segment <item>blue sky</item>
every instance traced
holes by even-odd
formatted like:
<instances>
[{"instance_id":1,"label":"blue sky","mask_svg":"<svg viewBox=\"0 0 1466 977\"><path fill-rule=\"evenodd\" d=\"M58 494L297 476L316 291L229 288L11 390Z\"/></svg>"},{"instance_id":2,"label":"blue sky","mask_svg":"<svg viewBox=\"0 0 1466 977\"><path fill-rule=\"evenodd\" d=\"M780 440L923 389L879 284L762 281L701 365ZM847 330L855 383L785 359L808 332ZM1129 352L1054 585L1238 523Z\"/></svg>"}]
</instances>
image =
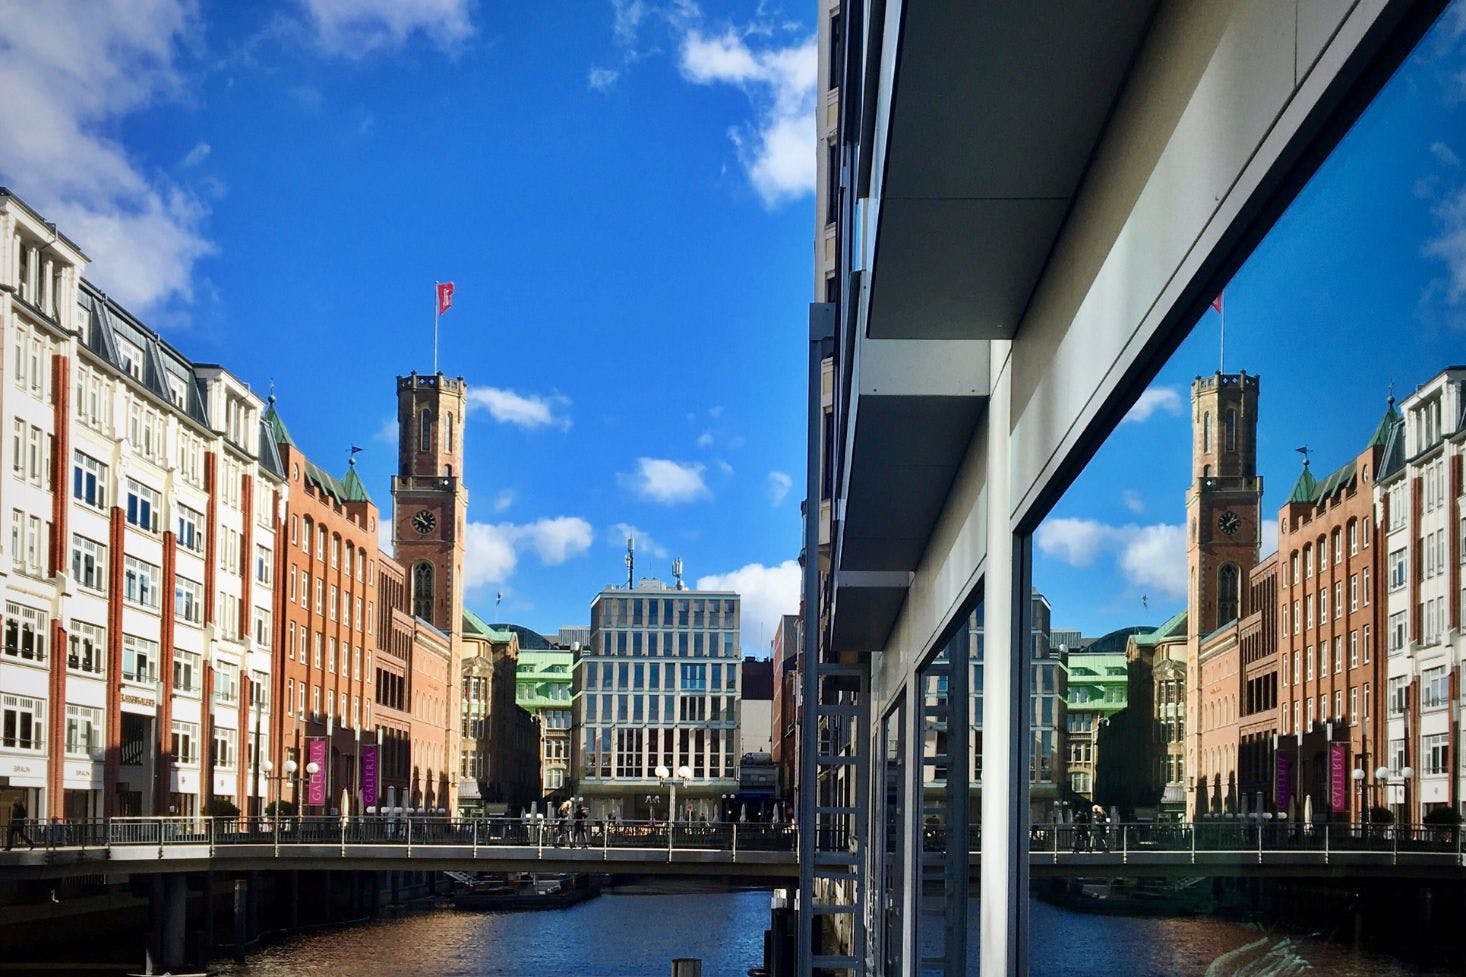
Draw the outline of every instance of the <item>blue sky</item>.
<instances>
[{"instance_id":1,"label":"blue sky","mask_svg":"<svg viewBox=\"0 0 1466 977\"><path fill-rule=\"evenodd\" d=\"M805 310L811 291L814 3L629 0L493 4L477 0L284 0L276 5L168 0L84 0L46 5L0 0L0 89L7 92L0 179L80 243L94 260L89 275L198 361L221 361L264 393L272 379L295 440L321 464L340 470L353 443L371 492L385 509L393 460L393 376L430 367L433 281L456 281L455 306L442 320L441 363L475 390L466 438L470 515L470 607L544 630L586 621L592 594L621 577L625 532L638 534L641 572L668 576L673 556L685 559L688 577L745 593L745 646L764 648L777 614L796 607L803 434ZM1228 365L1263 375L1261 461L1270 515L1298 473L1297 444L1309 443L1322 470L1354 454L1380 417L1389 380L1403 393L1466 354L1466 15L1457 3L1226 289ZM1186 401L1190 377L1216 369L1216 318L1209 314L1055 511L1040 534L1035 579L1055 605L1055 621L1092 632L1163 619L1184 600L1183 495L1189 470Z\"/></svg>"},{"instance_id":2,"label":"blue sky","mask_svg":"<svg viewBox=\"0 0 1466 977\"><path fill-rule=\"evenodd\" d=\"M746 646L766 646L776 614L796 606L805 332L811 282L814 51L813 4L616 0L495 4L475 0L302 0L271 5L155 0L34 4L0 1L0 90L8 91L0 179L88 251L91 277L197 361L221 361L264 394L272 379L293 437L318 463L344 471L349 445L365 447L358 461L377 504L389 509L395 374L431 370L433 282L456 281L455 306L442 318L441 368L467 378L475 396L466 431L466 482L470 490L469 606L544 630L587 621L590 599L602 585L622 579L625 527L639 534L639 573L669 578L672 557L683 557L688 577L746 593Z\"/></svg>"},{"instance_id":3,"label":"blue sky","mask_svg":"<svg viewBox=\"0 0 1466 977\"><path fill-rule=\"evenodd\" d=\"M1226 370L1261 374L1258 466L1264 478L1263 512L1269 529L1300 471L1299 445L1310 446L1316 473L1329 472L1362 451L1384 412L1390 381L1400 398L1447 366L1466 363L1466 60L1466 5L1456 2L1393 79L1225 289ZM1036 536L1034 581L1054 606L1054 622L1096 634L1131 624L1160 624L1185 603L1184 495L1190 475L1189 382L1218 368L1220 317L1209 311L1048 518ZM1264 535L1264 555L1276 548L1275 532Z\"/></svg>"}]
</instances>

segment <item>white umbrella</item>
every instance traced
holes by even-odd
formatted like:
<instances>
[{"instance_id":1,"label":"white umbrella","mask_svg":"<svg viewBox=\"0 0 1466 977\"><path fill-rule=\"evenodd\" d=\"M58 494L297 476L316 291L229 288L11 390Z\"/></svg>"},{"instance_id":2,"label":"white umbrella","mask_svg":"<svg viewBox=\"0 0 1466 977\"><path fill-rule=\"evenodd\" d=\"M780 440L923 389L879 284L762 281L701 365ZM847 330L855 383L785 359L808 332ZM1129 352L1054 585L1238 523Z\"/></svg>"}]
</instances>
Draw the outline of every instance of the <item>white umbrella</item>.
<instances>
[{"instance_id":1,"label":"white umbrella","mask_svg":"<svg viewBox=\"0 0 1466 977\"><path fill-rule=\"evenodd\" d=\"M746 802L742 804L741 803L738 820L741 822L747 822L747 806Z\"/></svg>"},{"instance_id":2,"label":"white umbrella","mask_svg":"<svg viewBox=\"0 0 1466 977\"><path fill-rule=\"evenodd\" d=\"M1313 810L1311 794L1306 794L1305 797L1303 812L1303 819L1305 826L1311 826L1313 822Z\"/></svg>"}]
</instances>

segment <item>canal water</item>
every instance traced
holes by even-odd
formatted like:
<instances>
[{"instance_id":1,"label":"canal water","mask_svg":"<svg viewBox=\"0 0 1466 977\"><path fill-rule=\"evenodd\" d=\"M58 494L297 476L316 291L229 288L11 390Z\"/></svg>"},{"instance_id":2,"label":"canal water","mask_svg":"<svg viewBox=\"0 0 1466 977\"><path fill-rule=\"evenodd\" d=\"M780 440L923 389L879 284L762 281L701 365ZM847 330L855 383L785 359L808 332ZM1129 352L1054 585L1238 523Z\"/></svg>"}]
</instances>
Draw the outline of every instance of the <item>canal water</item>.
<instances>
[{"instance_id":1,"label":"canal water","mask_svg":"<svg viewBox=\"0 0 1466 977\"><path fill-rule=\"evenodd\" d=\"M675 956L701 957L704 977L742 977L762 958L762 934L769 921L769 893L760 891L642 895L611 892L567 910L500 914L437 910L352 928L294 937L259 950L246 963L216 962L217 973L234 977L594 977L665 977ZM1035 977L1229 977L1239 971L1259 977L1406 977L1457 977L1459 968L1412 964L1314 937L1271 933L1260 927L1211 918L1135 919L1079 914L1034 900L1032 904L1032 972ZM1222 955L1251 943L1258 949L1217 969L1208 970ZM1269 950L1272 956L1260 964L1247 965ZM970 933L977 932L975 910Z\"/></svg>"}]
</instances>

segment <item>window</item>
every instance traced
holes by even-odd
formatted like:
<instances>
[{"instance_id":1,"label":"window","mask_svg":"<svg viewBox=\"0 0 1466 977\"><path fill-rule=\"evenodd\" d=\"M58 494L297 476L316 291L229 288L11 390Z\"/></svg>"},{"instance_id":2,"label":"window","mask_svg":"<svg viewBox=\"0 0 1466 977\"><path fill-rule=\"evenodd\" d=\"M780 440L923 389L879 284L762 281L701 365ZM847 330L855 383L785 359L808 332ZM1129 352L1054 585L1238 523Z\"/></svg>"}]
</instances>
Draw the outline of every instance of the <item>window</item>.
<instances>
[{"instance_id":1,"label":"window","mask_svg":"<svg viewBox=\"0 0 1466 977\"><path fill-rule=\"evenodd\" d=\"M32 485L49 490L50 435L42 429L17 418L15 422L12 451L12 468L16 477Z\"/></svg>"},{"instance_id":2,"label":"window","mask_svg":"<svg viewBox=\"0 0 1466 977\"><path fill-rule=\"evenodd\" d=\"M164 421L162 413L134 398L129 404L128 419L128 441L132 449L142 457L157 464L164 463Z\"/></svg>"},{"instance_id":3,"label":"window","mask_svg":"<svg viewBox=\"0 0 1466 977\"><path fill-rule=\"evenodd\" d=\"M69 703L66 706L65 751L68 756L101 759L102 741L102 709Z\"/></svg>"},{"instance_id":4,"label":"window","mask_svg":"<svg viewBox=\"0 0 1466 977\"><path fill-rule=\"evenodd\" d=\"M1342 548L1342 534L1340 529L1335 528L1331 537L1331 546L1334 565L1342 562L1343 551Z\"/></svg>"},{"instance_id":5,"label":"window","mask_svg":"<svg viewBox=\"0 0 1466 977\"><path fill-rule=\"evenodd\" d=\"M47 644L49 632L49 615L44 611L8 600L5 605L5 628L3 652L5 656L27 662L42 663L46 661Z\"/></svg>"},{"instance_id":6,"label":"window","mask_svg":"<svg viewBox=\"0 0 1466 977\"><path fill-rule=\"evenodd\" d=\"M110 425L111 415L111 396L110 385L103 376L85 365L77 366L74 401L71 407L78 418L85 424L93 429L105 432Z\"/></svg>"},{"instance_id":7,"label":"window","mask_svg":"<svg viewBox=\"0 0 1466 977\"><path fill-rule=\"evenodd\" d=\"M1422 670L1421 677L1421 709L1431 709L1444 707L1449 704L1449 689L1447 675L1447 669L1442 665Z\"/></svg>"},{"instance_id":8,"label":"window","mask_svg":"<svg viewBox=\"0 0 1466 977\"><path fill-rule=\"evenodd\" d=\"M204 515L186 506L180 504L176 506L177 516L176 520L178 545L183 549L196 553L203 553L205 541L204 532Z\"/></svg>"},{"instance_id":9,"label":"window","mask_svg":"<svg viewBox=\"0 0 1466 977\"><path fill-rule=\"evenodd\" d=\"M71 558L73 579L80 587L100 593L105 593L106 587L107 546L93 540L74 535L72 539Z\"/></svg>"},{"instance_id":10,"label":"window","mask_svg":"<svg viewBox=\"0 0 1466 977\"><path fill-rule=\"evenodd\" d=\"M1406 586L1406 550L1402 548L1391 552L1388 559L1389 577L1389 590L1394 591Z\"/></svg>"},{"instance_id":11,"label":"window","mask_svg":"<svg viewBox=\"0 0 1466 977\"><path fill-rule=\"evenodd\" d=\"M1209 411L1203 415L1203 452L1211 452L1212 438L1211 434L1212 428L1212 421Z\"/></svg>"},{"instance_id":12,"label":"window","mask_svg":"<svg viewBox=\"0 0 1466 977\"><path fill-rule=\"evenodd\" d=\"M1359 552L1358 539L1358 524L1357 520L1350 520L1347 527L1348 535L1348 546L1350 556L1355 555Z\"/></svg>"},{"instance_id":13,"label":"window","mask_svg":"<svg viewBox=\"0 0 1466 977\"><path fill-rule=\"evenodd\" d=\"M175 579L175 603L174 608L175 620L201 626L203 619L203 584L178 575Z\"/></svg>"},{"instance_id":14,"label":"window","mask_svg":"<svg viewBox=\"0 0 1466 977\"><path fill-rule=\"evenodd\" d=\"M1408 686L1409 682L1408 677L1400 676L1395 676L1388 679L1387 690L1387 703L1388 715L1392 717L1401 715L1405 712Z\"/></svg>"},{"instance_id":15,"label":"window","mask_svg":"<svg viewBox=\"0 0 1466 977\"><path fill-rule=\"evenodd\" d=\"M126 518L128 523L150 532L158 532L158 514L160 510L159 496L156 491L132 479L127 480Z\"/></svg>"},{"instance_id":16,"label":"window","mask_svg":"<svg viewBox=\"0 0 1466 977\"><path fill-rule=\"evenodd\" d=\"M1358 631L1351 631L1349 634L1349 667L1352 669L1359 666L1359 635Z\"/></svg>"},{"instance_id":17,"label":"window","mask_svg":"<svg viewBox=\"0 0 1466 977\"><path fill-rule=\"evenodd\" d=\"M216 595L217 621L217 629L220 636L226 639L233 639L240 635L239 627L240 597L220 590Z\"/></svg>"},{"instance_id":18,"label":"window","mask_svg":"<svg viewBox=\"0 0 1466 977\"><path fill-rule=\"evenodd\" d=\"M1363 604L1367 606L1370 604L1370 596L1371 592L1370 585L1370 569L1366 566L1362 572Z\"/></svg>"},{"instance_id":19,"label":"window","mask_svg":"<svg viewBox=\"0 0 1466 977\"><path fill-rule=\"evenodd\" d=\"M1449 739L1448 734L1435 734L1422 737L1422 758L1425 767L1424 773L1428 775L1449 773Z\"/></svg>"},{"instance_id":20,"label":"window","mask_svg":"<svg viewBox=\"0 0 1466 977\"><path fill-rule=\"evenodd\" d=\"M1227 624L1238 617L1239 595L1239 575L1237 566L1228 562L1220 568L1218 576L1218 624Z\"/></svg>"},{"instance_id":21,"label":"window","mask_svg":"<svg viewBox=\"0 0 1466 977\"><path fill-rule=\"evenodd\" d=\"M44 744L44 720L45 704L42 700L23 696L6 694L0 696L0 748L40 752Z\"/></svg>"},{"instance_id":22,"label":"window","mask_svg":"<svg viewBox=\"0 0 1466 977\"><path fill-rule=\"evenodd\" d=\"M1360 717L1359 710L1358 687L1350 687L1349 713L1350 725L1358 725Z\"/></svg>"},{"instance_id":23,"label":"window","mask_svg":"<svg viewBox=\"0 0 1466 977\"><path fill-rule=\"evenodd\" d=\"M427 620L432 621L433 591L433 566L426 561L420 561L414 565L413 574L413 612L415 616Z\"/></svg>"},{"instance_id":24,"label":"window","mask_svg":"<svg viewBox=\"0 0 1466 977\"><path fill-rule=\"evenodd\" d=\"M124 564L124 597L127 602L153 609L158 609L160 598L159 588L161 572L159 567L131 556L126 556Z\"/></svg>"},{"instance_id":25,"label":"window","mask_svg":"<svg viewBox=\"0 0 1466 977\"><path fill-rule=\"evenodd\" d=\"M1349 582L1349 597L1350 611L1353 612L1359 610L1358 591L1358 574L1350 575Z\"/></svg>"},{"instance_id":26,"label":"window","mask_svg":"<svg viewBox=\"0 0 1466 977\"><path fill-rule=\"evenodd\" d=\"M1224 424L1225 450L1229 452L1236 452L1236 410L1228 409L1224 415Z\"/></svg>"},{"instance_id":27,"label":"window","mask_svg":"<svg viewBox=\"0 0 1466 977\"><path fill-rule=\"evenodd\" d=\"M259 583L268 587L272 581L272 552L268 547L257 544L255 548L255 579Z\"/></svg>"},{"instance_id":28,"label":"window","mask_svg":"<svg viewBox=\"0 0 1466 977\"><path fill-rule=\"evenodd\" d=\"M40 575L42 571L42 556L47 551L49 531L49 523L38 517L17 509L12 511L11 536L11 550L13 562L16 568L32 575Z\"/></svg>"},{"instance_id":29,"label":"window","mask_svg":"<svg viewBox=\"0 0 1466 977\"><path fill-rule=\"evenodd\" d=\"M172 745L172 753L176 763L183 765L197 765L199 758L198 750L199 744L199 730L197 724L174 720L171 725Z\"/></svg>"},{"instance_id":30,"label":"window","mask_svg":"<svg viewBox=\"0 0 1466 977\"><path fill-rule=\"evenodd\" d=\"M271 611L256 607L253 616L253 630L255 646L259 650L266 651L270 649L272 644L272 616Z\"/></svg>"},{"instance_id":31,"label":"window","mask_svg":"<svg viewBox=\"0 0 1466 977\"><path fill-rule=\"evenodd\" d=\"M233 662L225 661L216 661L214 667L214 680L213 697L215 701L225 703L237 703L239 696L239 666Z\"/></svg>"},{"instance_id":32,"label":"window","mask_svg":"<svg viewBox=\"0 0 1466 977\"><path fill-rule=\"evenodd\" d=\"M237 730L225 727L215 727L213 735L213 760L216 766L227 769L235 769L237 764Z\"/></svg>"},{"instance_id":33,"label":"window","mask_svg":"<svg viewBox=\"0 0 1466 977\"><path fill-rule=\"evenodd\" d=\"M73 480L73 497L83 503L99 510L105 510L107 503L107 491L108 469L106 465L78 451L74 453Z\"/></svg>"},{"instance_id":34,"label":"window","mask_svg":"<svg viewBox=\"0 0 1466 977\"><path fill-rule=\"evenodd\" d=\"M1402 611L1390 615L1388 621L1389 632L1388 639L1388 651L1393 654L1404 648L1406 632L1406 613Z\"/></svg>"},{"instance_id":35,"label":"window","mask_svg":"<svg viewBox=\"0 0 1466 977\"><path fill-rule=\"evenodd\" d=\"M431 412L426 410L421 413L419 423L420 427L419 434L419 451L428 451L431 446Z\"/></svg>"},{"instance_id":36,"label":"window","mask_svg":"<svg viewBox=\"0 0 1466 977\"><path fill-rule=\"evenodd\" d=\"M178 474L185 482L198 488L204 488L203 473L203 443L201 439L186 431L180 431L178 438Z\"/></svg>"},{"instance_id":37,"label":"window","mask_svg":"<svg viewBox=\"0 0 1466 977\"><path fill-rule=\"evenodd\" d=\"M1341 636L1335 636L1333 640L1332 651L1333 670L1336 674L1342 671L1342 640Z\"/></svg>"},{"instance_id":38,"label":"window","mask_svg":"<svg viewBox=\"0 0 1466 977\"><path fill-rule=\"evenodd\" d=\"M197 695L201 691L202 685L201 660L198 653L175 649L173 655L173 690L175 694Z\"/></svg>"},{"instance_id":39,"label":"window","mask_svg":"<svg viewBox=\"0 0 1466 977\"><path fill-rule=\"evenodd\" d=\"M68 669L99 676L105 673L106 653L105 628L73 619L68 634Z\"/></svg>"},{"instance_id":40,"label":"window","mask_svg":"<svg viewBox=\"0 0 1466 977\"><path fill-rule=\"evenodd\" d=\"M1334 617L1337 619L1342 617L1343 611L1342 588L1342 581L1334 583L1334 592L1333 596L1334 608Z\"/></svg>"},{"instance_id":41,"label":"window","mask_svg":"<svg viewBox=\"0 0 1466 977\"><path fill-rule=\"evenodd\" d=\"M124 634L123 639L123 679L140 683L152 683L156 681L156 671L158 655L158 644L151 640Z\"/></svg>"}]
</instances>

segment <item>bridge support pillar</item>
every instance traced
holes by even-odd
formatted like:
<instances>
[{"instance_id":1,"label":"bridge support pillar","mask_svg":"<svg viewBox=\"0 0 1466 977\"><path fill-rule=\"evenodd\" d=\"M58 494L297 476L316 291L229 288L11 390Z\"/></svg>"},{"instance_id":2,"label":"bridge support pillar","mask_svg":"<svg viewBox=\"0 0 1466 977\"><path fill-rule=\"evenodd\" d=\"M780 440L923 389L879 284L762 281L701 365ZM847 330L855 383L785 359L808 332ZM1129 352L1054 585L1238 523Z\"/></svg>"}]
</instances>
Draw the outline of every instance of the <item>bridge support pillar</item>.
<instances>
[{"instance_id":1,"label":"bridge support pillar","mask_svg":"<svg viewBox=\"0 0 1466 977\"><path fill-rule=\"evenodd\" d=\"M183 964L186 948L187 900L187 877L183 875L170 875L165 878L162 898L159 904L162 914L162 944L161 963L165 971L174 970Z\"/></svg>"},{"instance_id":2,"label":"bridge support pillar","mask_svg":"<svg viewBox=\"0 0 1466 977\"><path fill-rule=\"evenodd\" d=\"M211 956L216 943L215 898L215 878L213 872L204 872L201 879L201 894L203 909L202 947L199 948L199 957L205 961Z\"/></svg>"},{"instance_id":3,"label":"bridge support pillar","mask_svg":"<svg viewBox=\"0 0 1466 977\"><path fill-rule=\"evenodd\" d=\"M258 872L250 872L247 877L246 902L246 936L247 942L253 942L260 932L259 919L259 910L262 881L262 875Z\"/></svg>"},{"instance_id":4,"label":"bridge support pillar","mask_svg":"<svg viewBox=\"0 0 1466 977\"><path fill-rule=\"evenodd\" d=\"M245 958L245 946L249 939L248 930L248 882L242 878L233 881L232 907L233 934L232 939L233 959L238 962L243 962Z\"/></svg>"},{"instance_id":5,"label":"bridge support pillar","mask_svg":"<svg viewBox=\"0 0 1466 977\"><path fill-rule=\"evenodd\" d=\"M393 910L397 910L401 907L400 878L400 872L395 870L390 873L390 888L391 896L390 905Z\"/></svg>"},{"instance_id":6,"label":"bridge support pillar","mask_svg":"<svg viewBox=\"0 0 1466 977\"><path fill-rule=\"evenodd\" d=\"M164 961L165 879L160 875L154 875L149 878L148 933L144 949L144 962L143 973L149 975L158 974L168 969Z\"/></svg>"},{"instance_id":7,"label":"bridge support pillar","mask_svg":"<svg viewBox=\"0 0 1466 977\"><path fill-rule=\"evenodd\" d=\"M287 897L289 925L293 931L300 927L299 872L292 869L288 874L288 893Z\"/></svg>"}]
</instances>

